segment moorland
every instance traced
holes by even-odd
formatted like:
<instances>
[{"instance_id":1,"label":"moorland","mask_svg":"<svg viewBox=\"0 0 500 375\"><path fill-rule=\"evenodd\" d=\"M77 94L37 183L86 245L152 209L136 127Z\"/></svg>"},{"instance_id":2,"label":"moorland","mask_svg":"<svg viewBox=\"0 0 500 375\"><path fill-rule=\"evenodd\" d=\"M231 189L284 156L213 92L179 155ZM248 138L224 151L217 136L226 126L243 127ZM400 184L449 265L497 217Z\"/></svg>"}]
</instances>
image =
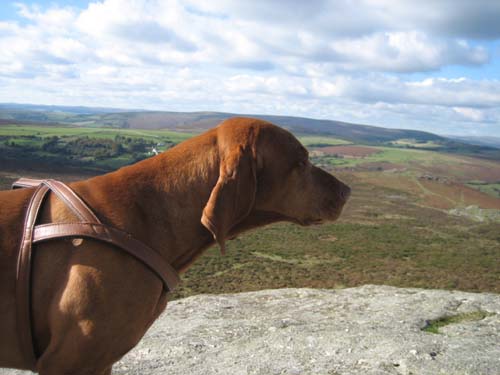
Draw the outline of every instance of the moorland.
<instances>
[{"instance_id":1,"label":"moorland","mask_svg":"<svg viewBox=\"0 0 500 375\"><path fill-rule=\"evenodd\" d=\"M287 128L294 133L309 150L312 161L352 186L352 196L340 220L335 223L305 228L285 223L276 224L243 235L228 243L227 256L221 257L215 247L208 250L183 277L184 281L175 298L201 293L221 293L285 287L337 288L371 283L398 286L500 292L500 148L476 145L424 132L378 128L330 121L271 116L259 116ZM21 176L48 177L71 181L107 172L161 152L232 115L216 113L128 112L117 110L74 108L25 108L0 106L0 188L7 189L12 181Z\"/></svg>"}]
</instances>

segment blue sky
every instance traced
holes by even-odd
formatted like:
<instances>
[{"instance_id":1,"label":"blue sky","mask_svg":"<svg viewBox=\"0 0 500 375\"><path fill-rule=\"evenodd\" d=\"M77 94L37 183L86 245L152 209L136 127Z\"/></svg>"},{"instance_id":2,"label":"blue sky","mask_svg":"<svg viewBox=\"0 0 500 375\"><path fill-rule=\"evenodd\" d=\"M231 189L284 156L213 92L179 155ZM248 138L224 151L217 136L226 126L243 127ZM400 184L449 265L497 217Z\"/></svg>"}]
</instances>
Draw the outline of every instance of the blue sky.
<instances>
[{"instance_id":1,"label":"blue sky","mask_svg":"<svg viewBox=\"0 0 500 375\"><path fill-rule=\"evenodd\" d=\"M323 0L251 1L213 0L206 2L191 0L98 0L8 1L0 3L0 102L98 106L178 111L222 111L238 113L287 115L329 119L391 127L420 129L442 134L500 136L500 1L492 0Z\"/></svg>"}]
</instances>

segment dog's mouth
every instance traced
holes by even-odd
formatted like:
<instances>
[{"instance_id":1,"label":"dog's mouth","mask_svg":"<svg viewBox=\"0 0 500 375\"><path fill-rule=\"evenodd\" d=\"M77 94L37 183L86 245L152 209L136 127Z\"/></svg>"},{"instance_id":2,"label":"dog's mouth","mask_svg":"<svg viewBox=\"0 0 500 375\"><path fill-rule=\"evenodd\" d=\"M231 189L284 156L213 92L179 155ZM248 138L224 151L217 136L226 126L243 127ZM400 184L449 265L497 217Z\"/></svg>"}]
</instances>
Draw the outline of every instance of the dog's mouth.
<instances>
[{"instance_id":1,"label":"dog's mouth","mask_svg":"<svg viewBox=\"0 0 500 375\"><path fill-rule=\"evenodd\" d=\"M314 226L318 225L323 224L324 220L323 219L313 218L308 218L299 221L299 224L303 226Z\"/></svg>"},{"instance_id":2,"label":"dog's mouth","mask_svg":"<svg viewBox=\"0 0 500 375\"><path fill-rule=\"evenodd\" d=\"M316 226L314 225L320 225L324 223L324 220L322 219L319 219L312 221L310 225Z\"/></svg>"},{"instance_id":3,"label":"dog's mouth","mask_svg":"<svg viewBox=\"0 0 500 375\"><path fill-rule=\"evenodd\" d=\"M280 214L274 214L274 216L279 217L279 220L282 220L291 222L297 224L301 226L314 226L323 224L324 222L330 220L327 218L310 217L304 218L300 218L282 215Z\"/></svg>"}]
</instances>

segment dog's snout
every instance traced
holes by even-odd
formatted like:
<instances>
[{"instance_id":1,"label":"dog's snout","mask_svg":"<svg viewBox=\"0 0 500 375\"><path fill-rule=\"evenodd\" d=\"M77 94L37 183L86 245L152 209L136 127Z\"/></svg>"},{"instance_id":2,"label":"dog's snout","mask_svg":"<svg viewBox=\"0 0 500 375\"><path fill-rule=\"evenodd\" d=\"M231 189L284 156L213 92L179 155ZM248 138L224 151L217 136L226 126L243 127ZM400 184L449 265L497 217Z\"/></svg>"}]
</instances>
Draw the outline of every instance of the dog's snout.
<instances>
[{"instance_id":1,"label":"dog's snout","mask_svg":"<svg viewBox=\"0 0 500 375\"><path fill-rule=\"evenodd\" d=\"M340 194L342 199L345 201L347 201L349 198L351 194L351 188L348 186L344 184L343 185Z\"/></svg>"},{"instance_id":2,"label":"dog's snout","mask_svg":"<svg viewBox=\"0 0 500 375\"><path fill-rule=\"evenodd\" d=\"M315 179L315 184L323 188L328 188L328 194L331 194L332 199L343 204L348 200L351 194L351 188L347 185L329 173L317 167L313 167L312 173Z\"/></svg>"}]
</instances>

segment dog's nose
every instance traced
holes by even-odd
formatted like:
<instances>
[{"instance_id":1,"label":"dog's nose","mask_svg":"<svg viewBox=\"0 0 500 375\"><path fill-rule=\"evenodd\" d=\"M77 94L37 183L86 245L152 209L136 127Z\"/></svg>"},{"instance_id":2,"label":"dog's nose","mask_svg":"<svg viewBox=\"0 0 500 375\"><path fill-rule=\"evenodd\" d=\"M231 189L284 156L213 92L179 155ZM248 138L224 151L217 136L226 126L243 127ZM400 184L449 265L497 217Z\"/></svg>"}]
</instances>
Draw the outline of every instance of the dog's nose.
<instances>
[{"instance_id":1,"label":"dog's nose","mask_svg":"<svg viewBox=\"0 0 500 375\"><path fill-rule=\"evenodd\" d=\"M341 197L344 201L347 201L349 198L351 194L351 190L350 187L344 184L340 193Z\"/></svg>"}]
</instances>

